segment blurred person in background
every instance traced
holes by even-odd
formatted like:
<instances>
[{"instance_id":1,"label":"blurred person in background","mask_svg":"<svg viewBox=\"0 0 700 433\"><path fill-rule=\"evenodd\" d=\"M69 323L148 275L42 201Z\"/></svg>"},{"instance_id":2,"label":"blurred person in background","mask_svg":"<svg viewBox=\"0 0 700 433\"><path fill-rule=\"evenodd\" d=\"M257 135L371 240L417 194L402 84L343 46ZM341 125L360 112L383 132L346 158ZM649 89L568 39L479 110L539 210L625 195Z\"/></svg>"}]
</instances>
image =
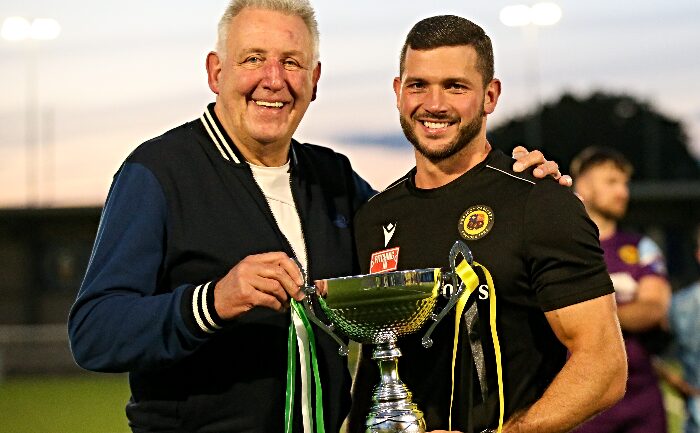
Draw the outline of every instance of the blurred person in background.
<instances>
[{"instance_id":1,"label":"blurred person in background","mask_svg":"<svg viewBox=\"0 0 700 433\"><path fill-rule=\"evenodd\" d=\"M678 382L680 386L674 386L679 391L686 401L687 416L684 433L700 433L700 279L694 283L673 294L669 316L670 328L677 345L677 351L683 370L683 380ZM695 254L696 260L700 265L700 224L695 231L696 250Z\"/></svg>"},{"instance_id":2,"label":"blurred person in background","mask_svg":"<svg viewBox=\"0 0 700 433\"><path fill-rule=\"evenodd\" d=\"M311 102L315 99L321 71L318 48L319 37L313 9L307 0L232 0L220 21L216 51L208 54L206 63L209 86L217 98L201 116L139 146L120 167L112 183L85 278L69 315L69 338L75 361L86 369L104 372L129 372L131 398L125 409L133 432L251 432L309 431L323 422L327 431L338 432L349 407L350 378L345 359L337 355L337 345L324 333L316 332L316 352L323 393L313 393L318 400L302 399L302 387L312 379L288 368L297 357L288 347L292 330L301 336L306 326L288 310L292 299L301 300L302 272L290 258L296 258L310 280L357 274L358 268L354 254L353 219L355 211L374 191L353 170L347 158L327 148L299 142L291 138ZM544 161L537 151L520 160L524 166ZM540 177L552 171L559 177L556 165L550 162L540 166ZM299 374L302 380L295 393L287 384Z\"/></svg>"},{"instance_id":3,"label":"blurred person in background","mask_svg":"<svg viewBox=\"0 0 700 433\"><path fill-rule=\"evenodd\" d=\"M657 376L652 365L652 354L646 343L649 333L660 328L667 314L671 298L671 288L666 277L665 263L659 247L647 236L618 230L618 223L625 215L629 199L629 181L634 169L625 157L613 149L598 147L590 147L583 150L572 162L571 168L575 190L582 198L588 213L597 226L606 264L615 288L615 295L618 305L618 316L623 333L628 359L628 383L625 397L614 406L576 430L582 433L643 433L666 433L666 417Z\"/></svg>"}]
</instances>

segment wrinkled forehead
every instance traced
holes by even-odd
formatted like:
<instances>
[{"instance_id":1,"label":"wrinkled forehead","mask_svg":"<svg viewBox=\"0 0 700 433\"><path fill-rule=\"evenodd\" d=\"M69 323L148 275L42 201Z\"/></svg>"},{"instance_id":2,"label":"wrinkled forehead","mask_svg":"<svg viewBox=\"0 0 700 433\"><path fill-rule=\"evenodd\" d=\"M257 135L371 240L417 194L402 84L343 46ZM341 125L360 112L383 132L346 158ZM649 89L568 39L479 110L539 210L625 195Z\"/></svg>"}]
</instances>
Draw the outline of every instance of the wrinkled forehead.
<instances>
[{"instance_id":1,"label":"wrinkled forehead","mask_svg":"<svg viewBox=\"0 0 700 433\"><path fill-rule=\"evenodd\" d=\"M233 18L229 24L229 32L226 44L229 51L252 50L301 53L310 60L314 57L314 41L310 29L300 16L273 10L256 8L245 8Z\"/></svg>"}]
</instances>

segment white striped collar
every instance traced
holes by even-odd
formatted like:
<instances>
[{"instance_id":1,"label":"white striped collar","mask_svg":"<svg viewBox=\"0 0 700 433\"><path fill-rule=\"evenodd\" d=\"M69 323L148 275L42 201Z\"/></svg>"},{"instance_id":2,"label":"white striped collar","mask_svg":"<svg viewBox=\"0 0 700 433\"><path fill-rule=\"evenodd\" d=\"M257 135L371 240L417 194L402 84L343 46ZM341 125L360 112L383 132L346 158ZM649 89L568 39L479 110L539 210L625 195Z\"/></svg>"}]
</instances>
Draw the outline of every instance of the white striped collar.
<instances>
[{"instance_id":1,"label":"white striped collar","mask_svg":"<svg viewBox=\"0 0 700 433\"><path fill-rule=\"evenodd\" d=\"M224 129L219 125L219 121L214 110L214 103L208 105L206 109L200 118L200 120L212 141L223 158L227 161L231 161L237 164L241 164L245 160ZM295 141L293 138L290 144L290 159L293 167L297 164L297 159L295 149Z\"/></svg>"},{"instance_id":2,"label":"white striped collar","mask_svg":"<svg viewBox=\"0 0 700 433\"><path fill-rule=\"evenodd\" d=\"M219 128L218 122L213 111L213 103L206 108L200 119L205 129L223 158L228 161L232 161L237 164L241 164L241 160L234 150L229 142L226 132Z\"/></svg>"}]
</instances>

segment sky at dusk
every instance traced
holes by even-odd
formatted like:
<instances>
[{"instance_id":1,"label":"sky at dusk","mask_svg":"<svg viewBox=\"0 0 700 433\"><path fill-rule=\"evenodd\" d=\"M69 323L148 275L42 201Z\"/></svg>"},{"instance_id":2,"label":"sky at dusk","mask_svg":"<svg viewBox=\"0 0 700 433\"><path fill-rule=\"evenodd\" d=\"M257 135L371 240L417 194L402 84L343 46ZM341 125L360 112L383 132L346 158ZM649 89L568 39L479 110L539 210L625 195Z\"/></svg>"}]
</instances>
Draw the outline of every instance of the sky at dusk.
<instances>
[{"instance_id":1,"label":"sky at dusk","mask_svg":"<svg viewBox=\"0 0 700 433\"><path fill-rule=\"evenodd\" d=\"M315 0L321 36L322 73L318 99L312 104L296 134L298 140L327 145L349 155L357 170L379 189L412 167L412 146L385 148L370 139L400 132L391 83L398 70L398 53L408 30L417 21L428 16L446 13L461 15L479 23L493 39L497 74L504 88L496 112L488 119L491 127L534 108L540 102L551 101L567 90L583 96L595 90L630 94L647 102L666 115L681 121L690 137L694 154L700 157L700 0L558 1L564 15L559 23L551 27L512 28L499 23L499 9L514 2L497 0L485 1L367 1ZM111 179L121 162L138 144L184 122L198 117L213 96L207 85L204 58L215 42L216 25L227 1L139 0L101 1L4 0L0 5L0 22L9 16L50 17L59 21L63 31L58 39L33 45L0 40L0 207L99 205L104 201ZM41 116L36 129L41 146L27 148L25 114L30 86L35 86ZM366 142L348 142L348 136L368 137Z\"/></svg>"}]
</instances>

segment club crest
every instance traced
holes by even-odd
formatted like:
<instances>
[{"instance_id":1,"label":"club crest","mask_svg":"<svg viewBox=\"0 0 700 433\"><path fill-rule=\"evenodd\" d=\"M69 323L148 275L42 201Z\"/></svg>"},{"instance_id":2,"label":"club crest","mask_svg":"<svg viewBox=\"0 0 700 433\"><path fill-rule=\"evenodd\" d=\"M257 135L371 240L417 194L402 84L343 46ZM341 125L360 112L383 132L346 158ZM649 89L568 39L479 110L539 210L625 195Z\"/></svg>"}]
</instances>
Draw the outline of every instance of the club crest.
<instances>
[{"instance_id":1,"label":"club crest","mask_svg":"<svg viewBox=\"0 0 700 433\"><path fill-rule=\"evenodd\" d=\"M482 238L488 234L493 226L494 222L494 215L492 210L490 207L483 205L476 205L467 209L462 215L459 220L458 227L458 231L462 237L468 240L476 240Z\"/></svg>"}]
</instances>

